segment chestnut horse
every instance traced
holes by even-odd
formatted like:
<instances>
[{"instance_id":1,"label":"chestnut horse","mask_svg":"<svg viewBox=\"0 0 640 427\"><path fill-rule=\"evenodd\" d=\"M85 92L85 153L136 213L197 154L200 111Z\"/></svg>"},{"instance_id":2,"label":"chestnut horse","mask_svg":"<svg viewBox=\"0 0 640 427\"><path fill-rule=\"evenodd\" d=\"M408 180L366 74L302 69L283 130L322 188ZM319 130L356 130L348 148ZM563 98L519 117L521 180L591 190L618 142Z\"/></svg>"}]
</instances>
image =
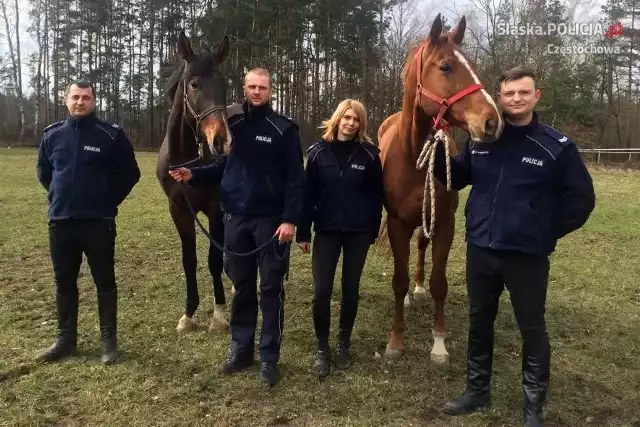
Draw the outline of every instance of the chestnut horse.
<instances>
[{"instance_id":1,"label":"chestnut horse","mask_svg":"<svg viewBox=\"0 0 640 427\"><path fill-rule=\"evenodd\" d=\"M503 122L496 105L483 87L475 73L475 66L458 50L465 33L466 22L464 16L450 33L442 33L442 21L439 13L433 23L428 36L409 52L404 69L402 110L387 118L381 125L378 132L379 145L383 169L385 209L387 213L386 226L394 262L392 285L395 298L395 314L385 357L398 358L403 354L405 328L404 303L409 291L409 273L410 243L416 228L421 226L424 202L427 218L431 215L430 198L425 200L424 192L426 168L419 170L416 164L427 140L438 130L453 125L468 131L474 142L492 142L502 133ZM431 352L431 360L435 363L447 362L449 356L445 345L444 304L448 289L446 270L450 250L454 235L455 215L458 205L458 193L450 190L435 180L435 225L429 240L422 231L418 238L419 257L415 277L416 293L423 292L425 252L431 239L432 243L432 268L429 282L430 292L435 304L434 324L432 331L434 342ZM456 149L452 136L448 134L449 152L455 156Z\"/></svg>"},{"instance_id":2,"label":"chestnut horse","mask_svg":"<svg viewBox=\"0 0 640 427\"><path fill-rule=\"evenodd\" d=\"M227 122L226 91L226 82L222 72L222 65L229 53L229 39L225 36L214 53L207 48L195 52L185 34L180 32L177 47L180 57L168 79L168 97L172 104L165 137L158 154L156 173L160 185L167 197L170 214L180 238L183 269L186 281L186 295L185 310L176 328L180 333L194 331L198 327L193 317L200 303L196 274L197 265L195 219L187 203L186 197L195 211L203 212L208 218L210 235L222 246L224 237L218 185L205 189L197 189L176 181L169 174L169 168L181 165L187 167L204 165L216 161L214 157L230 153L232 138ZM224 315L226 300L222 279L223 271L223 254L210 242L208 257L209 270L212 276L215 303L213 316L209 330L226 330L228 323Z\"/></svg>"}]
</instances>

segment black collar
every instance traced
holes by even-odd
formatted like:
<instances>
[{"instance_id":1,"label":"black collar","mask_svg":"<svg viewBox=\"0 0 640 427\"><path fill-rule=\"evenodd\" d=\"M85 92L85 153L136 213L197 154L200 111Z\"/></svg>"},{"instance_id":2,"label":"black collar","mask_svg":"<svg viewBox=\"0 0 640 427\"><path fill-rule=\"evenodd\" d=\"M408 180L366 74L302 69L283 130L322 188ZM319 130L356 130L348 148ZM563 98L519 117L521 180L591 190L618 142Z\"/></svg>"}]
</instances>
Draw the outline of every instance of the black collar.
<instances>
[{"instance_id":1,"label":"black collar","mask_svg":"<svg viewBox=\"0 0 640 427\"><path fill-rule=\"evenodd\" d=\"M76 118L70 115L69 114L66 120L66 123L71 126L76 126L82 127L90 125L95 124L98 120L94 112L92 112L86 116L82 117Z\"/></svg>"},{"instance_id":2,"label":"black collar","mask_svg":"<svg viewBox=\"0 0 640 427\"><path fill-rule=\"evenodd\" d=\"M264 104L257 106L250 105L248 101L244 101L242 106L244 113L245 117L249 120L254 119L260 119L265 117L272 113L273 111L271 104L268 102Z\"/></svg>"},{"instance_id":3,"label":"black collar","mask_svg":"<svg viewBox=\"0 0 640 427\"><path fill-rule=\"evenodd\" d=\"M533 115L531 121L524 125L513 125L506 121L506 118L502 117L505 119L505 127L504 131L509 134L514 134L521 135L532 134L539 125L538 116L537 112L533 110Z\"/></svg>"}]
</instances>

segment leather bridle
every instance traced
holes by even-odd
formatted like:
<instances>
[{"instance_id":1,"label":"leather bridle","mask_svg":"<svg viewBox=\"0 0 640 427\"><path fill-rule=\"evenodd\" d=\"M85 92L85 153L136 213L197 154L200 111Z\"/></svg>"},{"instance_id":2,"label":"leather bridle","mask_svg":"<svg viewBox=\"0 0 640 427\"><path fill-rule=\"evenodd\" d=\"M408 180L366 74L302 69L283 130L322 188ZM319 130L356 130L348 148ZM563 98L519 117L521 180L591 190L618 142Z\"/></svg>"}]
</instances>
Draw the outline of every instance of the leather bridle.
<instances>
[{"instance_id":1,"label":"leather bridle","mask_svg":"<svg viewBox=\"0 0 640 427\"><path fill-rule=\"evenodd\" d=\"M479 90L484 89L484 85L480 84L474 84L470 85L448 98L443 98L424 88L421 83L422 65L422 58L425 48L425 44L422 44L416 53L416 70L417 82L416 105L420 106L420 95L423 95L439 104L440 105L440 109L437 115L433 120L434 131L441 129L446 129L450 127L450 124L445 121L443 117L449 107L456 102L465 96Z\"/></svg>"}]
</instances>

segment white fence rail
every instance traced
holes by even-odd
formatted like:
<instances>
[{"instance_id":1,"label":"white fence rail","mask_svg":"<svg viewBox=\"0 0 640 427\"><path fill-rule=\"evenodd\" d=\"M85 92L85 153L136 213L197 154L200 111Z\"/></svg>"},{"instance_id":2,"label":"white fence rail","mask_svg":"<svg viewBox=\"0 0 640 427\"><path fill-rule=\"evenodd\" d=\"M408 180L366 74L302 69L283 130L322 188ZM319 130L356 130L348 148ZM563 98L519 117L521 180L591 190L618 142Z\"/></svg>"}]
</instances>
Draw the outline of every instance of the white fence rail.
<instances>
[{"instance_id":1,"label":"white fence rail","mask_svg":"<svg viewBox=\"0 0 640 427\"><path fill-rule=\"evenodd\" d=\"M578 149L582 153L590 153L597 154L597 164L599 164L601 160L601 154L621 154L628 155L628 160L630 163L632 159L632 155L640 155L640 148L591 148L589 149Z\"/></svg>"}]
</instances>

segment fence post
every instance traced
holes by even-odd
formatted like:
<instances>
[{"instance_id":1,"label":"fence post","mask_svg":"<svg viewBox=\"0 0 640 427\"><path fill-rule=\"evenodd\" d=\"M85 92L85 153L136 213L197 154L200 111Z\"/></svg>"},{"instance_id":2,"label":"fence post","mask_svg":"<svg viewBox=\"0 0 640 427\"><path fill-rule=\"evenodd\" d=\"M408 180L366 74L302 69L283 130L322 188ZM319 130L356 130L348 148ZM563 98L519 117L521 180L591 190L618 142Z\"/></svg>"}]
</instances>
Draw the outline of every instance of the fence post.
<instances>
[{"instance_id":1,"label":"fence post","mask_svg":"<svg viewBox=\"0 0 640 427\"><path fill-rule=\"evenodd\" d=\"M597 153L597 162L598 166L600 163L600 159L601 153L599 150Z\"/></svg>"}]
</instances>

